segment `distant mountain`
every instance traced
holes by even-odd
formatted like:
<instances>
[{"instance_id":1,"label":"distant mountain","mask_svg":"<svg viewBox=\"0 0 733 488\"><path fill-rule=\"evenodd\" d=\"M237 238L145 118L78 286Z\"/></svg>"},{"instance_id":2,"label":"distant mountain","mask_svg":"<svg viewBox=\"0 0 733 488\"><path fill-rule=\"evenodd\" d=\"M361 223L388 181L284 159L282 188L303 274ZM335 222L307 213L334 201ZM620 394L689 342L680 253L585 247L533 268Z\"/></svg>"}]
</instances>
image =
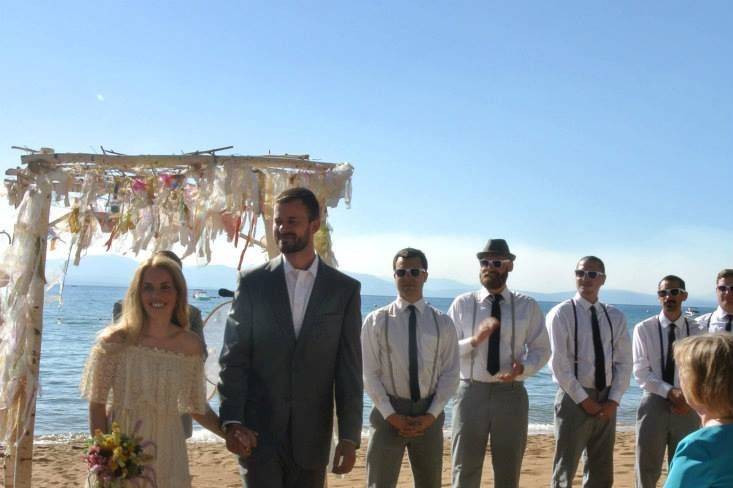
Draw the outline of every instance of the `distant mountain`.
<instances>
[{"instance_id":1,"label":"distant mountain","mask_svg":"<svg viewBox=\"0 0 733 488\"><path fill-rule=\"evenodd\" d=\"M66 280L66 284L127 287L138 262L131 258L115 255L85 256L78 267L70 264ZM184 266L184 273L190 288L216 289L221 288L234 288L236 284L236 269L215 264L207 266ZM424 295L428 297L443 298L452 298L462 293L477 289L476 285L462 283L454 280L430 277L425 286ZM373 275L343 271L362 283L362 294L369 295L395 296L395 287L393 280L378 277ZM603 301L614 304L643 305L657 305L657 296L625 290L605 289L601 292ZM539 301L558 302L566 299L574 295L574 291L567 291L548 293L522 291ZM691 296L686 305L693 306L714 306L716 302ZM60 260L49 260L47 264L47 273L50 278L64 263Z\"/></svg>"},{"instance_id":2,"label":"distant mountain","mask_svg":"<svg viewBox=\"0 0 733 488\"><path fill-rule=\"evenodd\" d=\"M113 286L127 287L138 264L134 259L122 256L112 255L105 255L101 256L87 256L82 259L79 266L69 265L66 281L67 284L82 285ZM210 265L208 266L184 266L184 272L189 288L198 288L211 289L226 288L233 289L236 284L236 269L219 265ZM49 260L47 264L47 274L51 275L64 264L61 260Z\"/></svg>"}]
</instances>

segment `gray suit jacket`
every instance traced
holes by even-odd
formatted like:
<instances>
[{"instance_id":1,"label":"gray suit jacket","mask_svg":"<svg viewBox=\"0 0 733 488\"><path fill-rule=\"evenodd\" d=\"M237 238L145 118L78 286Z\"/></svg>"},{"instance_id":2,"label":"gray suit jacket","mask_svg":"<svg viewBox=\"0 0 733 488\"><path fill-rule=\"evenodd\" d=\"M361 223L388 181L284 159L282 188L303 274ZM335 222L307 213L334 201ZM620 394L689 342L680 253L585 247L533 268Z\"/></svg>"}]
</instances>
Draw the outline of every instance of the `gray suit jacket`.
<instances>
[{"instance_id":1,"label":"gray suit jacket","mask_svg":"<svg viewBox=\"0 0 733 488\"><path fill-rule=\"evenodd\" d=\"M273 456L278 446L288 448L297 464L306 469L319 469L327 466L333 422L333 407L335 398L339 439L348 439L359 445L362 425L363 387L360 336L361 320L360 283L319 261L318 270L299 336L295 337L282 259L278 257L263 266L240 274L233 305L228 320L220 360L220 418L222 422L237 421L258 433L258 445L250 458L255 461Z\"/></svg>"},{"instance_id":2,"label":"gray suit jacket","mask_svg":"<svg viewBox=\"0 0 733 488\"><path fill-rule=\"evenodd\" d=\"M204 346L204 351L206 351L205 337L203 331L203 324L201 312L198 308L192 305L188 305L189 317L189 324L192 332L193 332L200 336ZM188 414L183 414L181 417L185 437L189 439L192 435L192 417ZM121 316L123 300L119 300L113 304L113 321L115 321Z\"/></svg>"}]
</instances>

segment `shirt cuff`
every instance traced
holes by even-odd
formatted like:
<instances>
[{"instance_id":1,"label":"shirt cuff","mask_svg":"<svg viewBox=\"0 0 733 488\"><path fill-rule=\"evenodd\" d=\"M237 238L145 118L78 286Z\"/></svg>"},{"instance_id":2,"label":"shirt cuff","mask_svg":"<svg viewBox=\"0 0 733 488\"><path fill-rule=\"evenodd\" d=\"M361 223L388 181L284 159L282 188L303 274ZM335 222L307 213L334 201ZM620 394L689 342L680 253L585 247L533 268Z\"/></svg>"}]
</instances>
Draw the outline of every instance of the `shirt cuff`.
<instances>
[{"instance_id":1,"label":"shirt cuff","mask_svg":"<svg viewBox=\"0 0 733 488\"><path fill-rule=\"evenodd\" d=\"M468 337L459 341L459 351L460 355L464 356L470 354L474 349L474 348L471 342L473 338L472 337Z\"/></svg>"},{"instance_id":2,"label":"shirt cuff","mask_svg":"<svg viewBox=\"0 0 733 488\"><path fill-rule=\"evenodd\" d=\"M617 389L616 389L612 387L609 393L609 395L608 399L611 400L615 401L616 403L620 405L622 396L623 396L623 391L619 394Z\"/></svg>"},{"instance_id":3,"label":"shirt cuff","mask_svg":"<svg viewBox=\"0 0 733 488\"><path fill-rule=\"evenodd\" d=\"M433 415L433 417L437 419L438 416L443 412L443 408L438 405L430 405L432 406L428 409L427 413Z\"/></svg>"},{"instance_id":4,"label":"shirt cuff","mask_svg":"<svg viewBox=\"0 0 733 488\"><path fill-rule=\"evenodd\" d=\"M346 438L342 438L338 440L340 441L339 442L353 445L355 449L358 449L359 448L359 444L353 440L351 439Z\"/></svg>"},{"instance_id":5,"label":"shirt cuff","mask_svg":"<svg viewBox=\"0 0 733 488\"><path fill-rule=\"evenodd\" d=\"M390 416L395 413L394 408L388 399L385 401L375 402L375 406L385 420Z\"/></svg>"},{"instance_id":6,"label":"shirt cuff","mask_svg":"<svg viewBox=\"0 0 733 488\"><path fill-rule=\"evenodd\" d=\"M577 404L579 404L587 398L588 398L588 395L579 383L578 386L571 392L567 392L573 401Z\"/></svg>"},{"instance_id":7,"label":"shirt cuff","mask_svg":"<svg viewBox=\"0 0 733 488\"><path fill-rule=\"evenodd\" d=\"M226 421L222 421L221 424L221 428L226 434L226 427L231 424L235 424L239 425L243 424L239 421L233 420L230 420Z\"/></svg>"}]
</instances>

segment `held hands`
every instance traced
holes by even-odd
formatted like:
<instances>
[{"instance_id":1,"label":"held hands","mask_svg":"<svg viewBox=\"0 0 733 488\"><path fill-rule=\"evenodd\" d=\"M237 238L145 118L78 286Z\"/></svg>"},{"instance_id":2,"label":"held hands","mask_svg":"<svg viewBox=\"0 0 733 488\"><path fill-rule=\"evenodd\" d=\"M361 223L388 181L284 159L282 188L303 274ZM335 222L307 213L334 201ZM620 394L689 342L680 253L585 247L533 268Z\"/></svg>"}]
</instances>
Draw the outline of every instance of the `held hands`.
<instances>
[{"instance_id":1,"label":"held hands","mask_svg":"<svg viewBox=\"0 0 733 488\"><path fill-rule=\"evenodd\" d=\"M335 474L347 474L352 470L356 460L356 446L351 440L340 440L335 449L334 455L332 472Z\"/></svg>"},{"instance_id":2,"label":"held hands","mask_svg":"<svg viewBox=\"0 0 733 488\"><path fill-rule=\"evenodd\" d=\"M471 342L472 346L476 347L483 342L488 339L491 335L496 330L500 327L500 322L494 317L489 317L481 322L478 327L476 334L472 337Z\"/></svg>"},{"instance_id":3,"label":"held hands","mask_svg":"<svg viewBox=\"0 0 733 488\"><path fill-rule=\"evenodd\" d=\"M240 424L228 424L225 428L225 432L226 446L229 451L243 458L247 458L251 455L252 451L257 445L257 433L247 428Z\"/></svg>"},{"instance_id":4,"label":"held hands","mask_svg":"<svg viewBox=\"0 0 733 488\"><path fill-rule=\"evenodd\" d=\"M427 414L415 417L410 417L394 413L385 420L396 430L401 437L409 438L416 437L423 435L425 430L431 426L436 420L432 414Z\"/></svg>"},{"instance_id":5,"label":"held hands","mask_svg":"<svg viewBox=\"0 0 733 488\"><path fill-rule=\"evenodd\" d=\"M673 414L682 415L688 413L690 410L690 408L686 401L682 392L679 388L672 388L669 392L667 398L671 404L671 410Z\"/></svg>"}]
</instances>

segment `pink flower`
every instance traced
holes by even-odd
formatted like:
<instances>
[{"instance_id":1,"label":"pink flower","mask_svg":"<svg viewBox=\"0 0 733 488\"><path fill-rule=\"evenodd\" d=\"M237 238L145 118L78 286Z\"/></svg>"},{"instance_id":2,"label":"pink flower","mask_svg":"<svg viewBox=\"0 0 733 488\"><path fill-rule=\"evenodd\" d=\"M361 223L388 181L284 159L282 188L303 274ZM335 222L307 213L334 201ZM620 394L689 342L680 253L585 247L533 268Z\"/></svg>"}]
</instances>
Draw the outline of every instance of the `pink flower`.
<instances>
[{"instance_id":1,"label":"pink flower","mask_svg":"<svg viewBox=\"0 0 733 488\"><path fill-rule=\"evenodd\" d=\"M142 192L146 191L146 184L144 180L139 178L134 178L133 181L132 186L132 190L136 192Z\"/></svg>"}]
</instances>

